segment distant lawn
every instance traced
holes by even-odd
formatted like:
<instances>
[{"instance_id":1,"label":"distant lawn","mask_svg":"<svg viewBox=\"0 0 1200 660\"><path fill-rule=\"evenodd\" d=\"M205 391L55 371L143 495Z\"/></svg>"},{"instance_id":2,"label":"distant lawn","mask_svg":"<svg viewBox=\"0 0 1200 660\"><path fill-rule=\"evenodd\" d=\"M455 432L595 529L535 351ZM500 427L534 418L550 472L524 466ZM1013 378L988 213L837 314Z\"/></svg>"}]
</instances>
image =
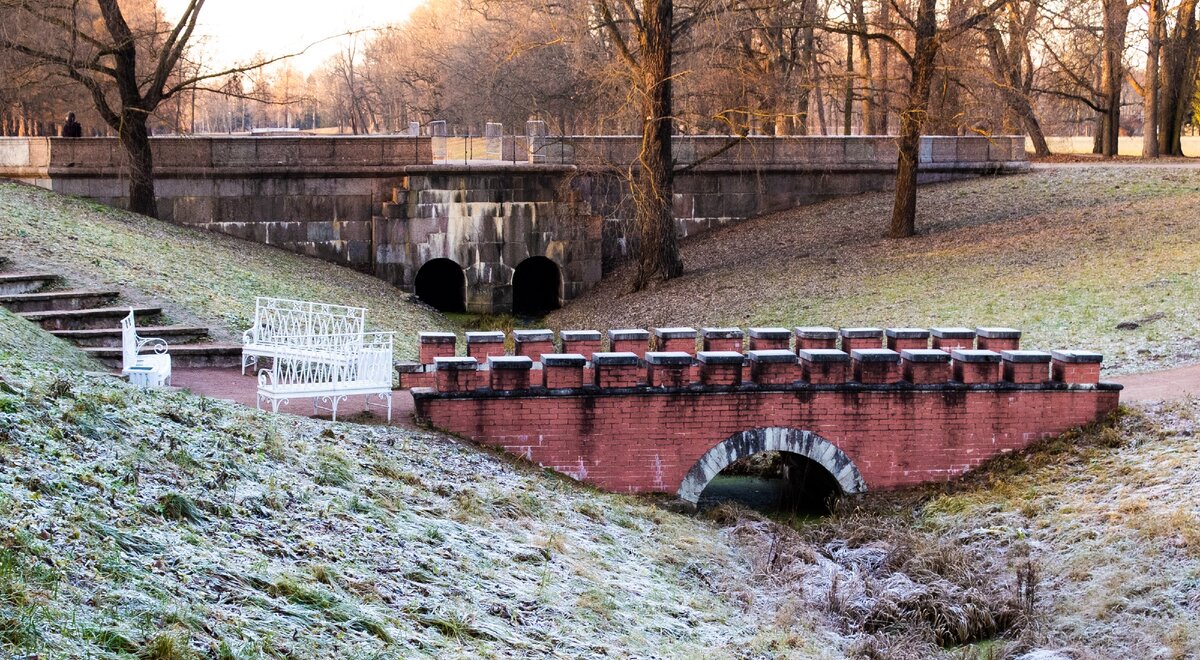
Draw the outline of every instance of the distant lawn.
<instances>
[{"instance_id":1,"label":"distant lawn","mask_svg":"<svg viewBox=\"0 0 1200 660\"><path fill-rule=\"evenodd\" d=\"M369 308L368 323L373 329L397 331L397 356L416 356L416 331L454 326L439 314L409 302L408 295L379 279L322 261L223 235L154 220L79 199L61 196L33 187L0 182L0 254L10 255L19 267L37 267L64 274L72 287L119 287L129 301L161 303L171 321L211 325L219 339L237 339L252 319L255 296L286 297Z\"/></svg>"},{"instance_id":2,"label":"distant lawn","mask_svg":"<svg viewBox=\"0 0 1200 660\"><path fill-rule=\"evenodd\" d=\"M1200 170L1181 168L1075 167L924 187L919 192L919 236L902 241L883 238L892 200L890 193L865 194L783 212L745 222L683 243L686 275L652 290L629 294L631 272L627 267L547 320L559 328L596 328L684 325L808 325L857 326L1009 325L1024 329L1026 346L1045 349L1072 347L1102 351L1110 372L1146 371L1200 360L1200 197ZM1137 330L1117 330L1118 323L1139 322Z\"/></svg>"},{"instance_id":3,"label":"distant lawn","mask_svg":"<svg viewBox=\"0 0 1200 660\"><path fill-rule=\"evenodd\" d=\"M1057 154L1091 154L1093 147L1093 138L1086 136L1068 136L1066 137L1047 137L1047 141L1052 153ZM1119 137L1118 146L1118 154L1122 156L1142 156L1143 140L1140 136ZM1200 136L1184 136L1182 140L1182 145L1185 156L1195 157L1200 156ZM1027 151L1033 152L1032 141L1026 140Z\"/></svg>"}]
</instances>

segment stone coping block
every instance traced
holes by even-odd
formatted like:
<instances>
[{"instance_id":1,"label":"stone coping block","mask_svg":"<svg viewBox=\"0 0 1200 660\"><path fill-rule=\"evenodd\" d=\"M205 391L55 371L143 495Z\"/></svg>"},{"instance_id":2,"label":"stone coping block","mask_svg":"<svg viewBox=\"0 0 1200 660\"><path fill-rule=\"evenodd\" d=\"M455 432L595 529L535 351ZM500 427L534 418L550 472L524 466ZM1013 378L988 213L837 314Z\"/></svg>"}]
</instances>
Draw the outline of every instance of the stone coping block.
<instances>
[{"instance_id":1,"label":"stone coping block","mask_svg":"<svg viewBox=\"0 0 1200 660\"><path fill-rule=\"evenodd\" d=\"M836 339L839 334L837 330L831 327L815 326L809 327L796 327L794 330L795 335L799 338L825 340Z\"/></svg>"},{"instance_id":2,"label":"stone coping block","mask_svg":"<svg viewBox=\"0 0 1200 660\"><path fill-rule=\"evenodd\" d=\"M446 332L421 332L418 336L420 343L431 344L454 343L456 342L457 337L454 333Z\"/></svg>"},{"instance_id":3,"label":"stone coping block","mask_svg":"<svg viewBox=\"0 0 1200 660\"><path fill-rule=\"evenodd\" d=\"M419 362L410 362L401 362L394 365L395 368L398 373L425 373L425 365ZM444 358L434 358L437 359L446 359Z\"/></svg>"},{"instance_id":4,"label":"stone coping block","mask_svg":"<svg viewBox=\"0 0 1200 660\"><path fill-rule=\"evenodd\" d=\"M641 329L609 329L608 334L609 340L649 340L650 335L649 331Z\"/></svg>"},{"instance_id":5,"label":"stone coping block","mask_svg":"<svg viewBox=\"0 0 1200 660\"><path fill-rule=\"evenodd\" d=\"M477 359L472 357L435 357L434 362L435 370L440 371L474 371L478 369L479 364Z\"/></svg>"},{"instance_id":6,"label":"stone coping block","mask_svg":"<svg viewBox=\"0 0 1200 660\"><path fill-rule=\"evenodd\" d=\"M553 331L546 329L537 329L535 330L514 330L512 334L515 342L525 342L552 341L554 336Z\"/></svg>"},{"instance_id":7,"label":"stone coping block","mask_svg":"<svg viewBox=\"0 0 1200 660\"><path fill-rule=\"evenodd\" d=\"M992 339L1020 339L1022 335L1021 331L1017 329L1002 327L977 327L976 334L980 337Z\"/></svg>"},{"instance_id":8,"label":"stone coping block","mask_svg":"<svg viewBox=\"0 0 1200 660\"><path fill-rule=\"evenodd\" d=\"M856 349L851 352L852 359L862 362L873 362L896 363L900 362L901 356L899 352L889 349L878 348L880 349Z\"/></svg>"},{"instance_id":9,"label":"stone coping block","mask_svg":"<svg viewBox=\"0 0 1200 660\"><path fill-rule=\"evenodd\" d=\"M697 353L697 359L703 364L720 364L741 365L744 363L745 357L742 353L734 351L702 351Z\"/></svg>"},{"instance_id":10,"label":"stone coping block","mask_svg":"<svg viewBox=\"0 0 1200 660\"><path fill-rule=\"evenodd\" d=\"M560 332L560 339L564 341L599 341L602 336L599 331L589 330L564 330Z\"/></svg>"},{"instance_id":11,"label":"stone coping block","mask_svg":"<svg viewBox=\"0 0 1200 660\"><path fill-rule=\"evenodd\" d=\"M645 359L648 364L660 366L691 366L693 359L689 353L683 352L647 352Z\"/></svg>"},{"instance_id":12,"label":"stone coping block","mask_svg":"<svg viewBox=\"0 0 1200 660\"><path fill-rule=\"evenodd\" d=\"M1051 353L1042 351L1028 350L1005 350L1000 352L1003 361L1015 363L1047 363L1051 362L1052 357Z\"/></svg>"},{"instance_id":13,"label":"stone coping block","mask_svg":"<svg viewBox=\"0 0 1200 660\"><path fill-rule=\"evenodd\" d=\"M941 363L949 362L951 355L943 350L935 349L908 349L900 352L902 359L910 362Z\"/></svg>"},{"instance_id":14,"label":"stone coping block","mask_svg":"<svg viewBox=\"0 0 1200 660\"><path fill-rule=\"evenodd\" d=\"M872 327L856 327L854 328L843 328L839 331L842 337L851 338L882 338L884 333L884 329Z\"/></svg>"},{"instance_id":15,"label":"stone coping block","mask_svg":"<svg viewBox=\"0 0 1200 660\"><path fill-rule=\"evenodd\" d=\"M654 332L655 336L661 339L694 339L697 335L697 329L689 327L669 327L667 328L654 328Z\"/></svg>"},{"instance_id":16,"label":"stone coping block","mask_svg":"<svg viewBox=\"0 0 1200 660\"><path fill-rule=\"evenodd\" d=\"M791 338L791 333L787 328L779 327L752 327L748 329L749 336L753 338L773 340L787 340Z\"/></svg>"},{"instance_id":17,"label":"stone coping block","mask_svg":"<svg viewBox=\"0 0 1200 660\"><path fill-rule=\"evenodd\" d=\"M597 366L636 366L640 364L640 359L637 354L630 352L597 352L593 354L593 363Z\"/></svg>"},{"instance_id":18,"label":"stone coping block","mask_svg":"<svg viewBox=\"0 0 1200 660\"><path fill-rule=\"evenodd\" d=\"M466 342L470 344L485 343L503 343L505 340L505 333L500 331L470 331L465 333Z\"/></svg>"},{"instance_id":19,"label":"stone coping block","mask_svg":"<svg viewBox=\"0 0 1200 660\"><path fill-rule=\"evenodd\" d=\"M1101 363L1103 359L1103 355L1099 352L1071 350L1056 350L1051 352L1052 359L1057 361L1066 363L1085 364Z\"/></svg>"},{"instance_id":20,"label":"stone coping block","mask_svg":"<svg viewBox=\"0 0 1200 660\"><path fill-rule=\"evenodd\" d=\"M492 356L488 358L488 366L490 370L531 370L533 366L533 360L527 356Z\"/></svg>"},{"instance_id":21,"label":"stone coping block","mask_svg":"<svg viewBox=\"0 0 1200 660\"><path fill-rule=\"evenodd\" d=\"M743 331L739 328L726 328L706 327L701 329L702 336L707 339L740 339L744 337Z\"/></svg>"},{"instance_id":22,"label":"stone coping block","mask_svg":"<svg viewBox=\"0 0 1200 660\"><path fill-rule=\"evenodd\" d=\"M971 339L975 338L976 334L975 330L963 327L936 327L930 329L931 334L935 337L946 339Z\"/></svg>"},{"instance_id":23,"label":"stone coping block","mask_svg":"<svg viewBox=\"0 0 1200 660\"><path fill-rule=\"evenodd\" d=\"M801 360L817 363L825 363L850 362L850 355L841 350L831 349L805 349L797 352L797 354Z\"/></svg>"},{"instance_id":24,"label":"stone coping block","mask_svg":"<svg viewBox=\"0 0 1200 660\"><path fill-rule=\"evenodd\" d=\"M795 363L796 359L796 355L789 350L781 349L765 349L763 350L752 350L748 352L749 359L753 362L764 363Z\"/></svg>"},{"instance_id":25,"label":"stone coping block","mask_svg":"<svg viewBox=\"0 0 1200 660\"><path fill-rule=\"evenodd\" d=\"M887 337L899 339L924 339L930 337L930 331L922 328L888 328L884 330Z\"/></svg>"},{"instance_id":26,"label":"stone coping block","mask_svg":"<svg viewBox=\"0 0 1200 660\"><path fill-rule=\"evenodd\" d=\"M1001 360L1001 355L995 351L987 350L970 350L964 349L951 351L951 356L956 362L971 363L999 363Z\"/></svg>"},{"instance_id":27,"label":"stone coping block","mask_svg":"<svg viewBox=\"0 0 1200 660\"><path fill-rule=\"evenodd\" d=\"M545 367L577 367L581 368L585 366L587 361L586 357L581 354L573 353L546 353L541 355L540 360Z\"/></svg>"}]
</instances>

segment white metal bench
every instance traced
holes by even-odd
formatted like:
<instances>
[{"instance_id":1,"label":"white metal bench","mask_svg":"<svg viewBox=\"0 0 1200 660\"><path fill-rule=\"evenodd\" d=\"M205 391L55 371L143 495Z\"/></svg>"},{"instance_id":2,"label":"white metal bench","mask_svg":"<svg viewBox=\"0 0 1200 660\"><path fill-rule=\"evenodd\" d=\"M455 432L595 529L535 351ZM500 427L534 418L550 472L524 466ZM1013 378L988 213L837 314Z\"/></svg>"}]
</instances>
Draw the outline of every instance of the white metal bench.
<instances>
[{"instance_id":1,"label":"white metal bench","mask_svg":"<svg viewBox=\"0 0 1200 660\"><path fill-rule=\"evenodd\" d=\"M160 338L142 338L137 335L133 308L121 322L122 336L122 375L127 376L132 383L142 387L155 387L170 386L172 377L171 356L167 353L168 347L166 341ZM140 353L145 347L154 352L147 354Z\"/></svg>"},{"instance_id":2,"label":"white metal bench","mask_svg":"<svg viewBox=\"0 0 1200 660\"><path fill-rule=\"evenodd\" d=\"M385 403L375 405L386 407L387 421L391 421L392 406L393 350L394 332L377 333L325 335L325 352L310 351L306 356L286 352L275 355L271 369L262 369L258 376L257 405L260 409L264 400L271 402L272 411L277 412L281 403L288 403L291 398L312 398L314 411L328 410L335 422L339 403L351 395L366 395L366 406L371 407L373 395L379 397ZM321 407L320 402L328 402L328 407Z\"/></svg>"},{"instance_id":3,"label":"white metal bench","mask_svg":"<svg viewBox=\"0 0 1200 660\"><path fill-rule=\"evenodd\" d=\"M243 334L242 369L244 375L248 366L256 365L259 358L306 357L329 353L333 336L363 334L366 309L362 308L277 298L257 297L253 324Z\"/></svg>"}]
</instances>

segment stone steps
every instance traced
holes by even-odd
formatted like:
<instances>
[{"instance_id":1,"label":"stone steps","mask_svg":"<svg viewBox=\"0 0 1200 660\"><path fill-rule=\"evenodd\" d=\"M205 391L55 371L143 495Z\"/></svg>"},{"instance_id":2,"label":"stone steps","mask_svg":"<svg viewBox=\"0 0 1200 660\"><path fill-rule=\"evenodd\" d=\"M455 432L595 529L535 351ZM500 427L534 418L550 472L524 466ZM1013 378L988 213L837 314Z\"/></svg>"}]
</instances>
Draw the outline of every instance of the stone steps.
<instances>
[{"instance_id":1,"label":"stone steps","mask_svg":"<svg viewBox=\"0 0 1200 660\"><path fill-rule=\"evenodd\" d=\"M126 306L96 308L26 312L17 314L27 320L37 323L47 330L71 330L94 329L119 327L120 320L129 314L131 308ZM132 306L136 318L141 322L154 322L162 312L162 308L154 306Z\"/></svg>"},{"instance_id":2,"label":"stone steps","mask_svg":"<svg viewBox=\"0 0 1200 660\"><path fill-rule=\"evenodd\" d=\"M19 273L0 273L0 296L38 292L49 286L55 285L61 282L61 277L55 274L31 272Z\"/></svg>"},{"instance_id":3,"label":"stone steps","mask_svg":"<svg viewBox=\"0 0 1200 660\"><path fill-rule=\"evenodd\" d=\"M224 343L169 344L168 352L171 356L173 369L184 368L226 368L240 366L242 346L240 344ZM121 368L122 352L120 346L114 347L87 347L82 350L111 368Z\"/></svg>"},{"instance_id":4,"label":"stone steps","mask_svg":"<svg viewBox=\"0 0 1200 660\"><path fill-rule=\"evenodd\" d=\"M0 295L0 305L15 313L93 309L110 305L120 297L120 291L109 290L77 289L76 290L40 291L31 293Z\"/></svg>"},{"instance_id":5,"label":"stone steps","mask_svg":"<svg viewBox=\"0 0 1200 660\"><path fill-rule=\"evenodd\" d=\"M81 347L120 347L122 339L121 328L106 328L66 330L52 330L51 334L74 343ZM200 342L209 338L209 328L194 326L177 325L173 326L149 326L136 328L139 336L162 338L173 348L176 344L188 344Z\"/></svg>"}]
</instances>

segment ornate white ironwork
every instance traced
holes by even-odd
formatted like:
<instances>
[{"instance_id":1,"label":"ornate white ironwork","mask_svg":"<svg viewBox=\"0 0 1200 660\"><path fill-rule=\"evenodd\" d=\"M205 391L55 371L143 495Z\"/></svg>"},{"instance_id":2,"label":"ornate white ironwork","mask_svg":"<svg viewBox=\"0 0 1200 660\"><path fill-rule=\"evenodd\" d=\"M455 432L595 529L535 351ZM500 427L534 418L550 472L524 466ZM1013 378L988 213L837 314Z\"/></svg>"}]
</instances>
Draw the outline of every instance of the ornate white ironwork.
<instances>
[{"instance_id":1,"label":"ornate white ironwork","mask_svg":"<svg viewBox=\"0 0 1200 660\"><path fill-rule=\"evenodd\" d=\"M298 336L298 345L304 349L285 351L274 356L272 368L261 370L258 376L257 406L268 400L274 412L291 398L314 398L314 410L328 410L335 421L340 402L352 395L365 395L367 407L374 405L386 408L387 420L391 422L394 333L389 332L323 335L318 347L314 337ZM371 396L378 396L385 403L371 404Z\"/></svg>"},{"instance_id":2,"label":"ornate white ironwork","mask_svg":"<svg viewBox=\"0 0 1200 660\"><path fill-rule=\"evenodd\" d=\"M155 387L170 386L172 377L171 358L168 352L168 344L162 338L142 338L137 335L133 308L121 322L122 336L122 375L129 377L131 383L144 387ZM142 350L148 348L153 352L142 355Z\"/></svg>"},{"instance_id":3,"label":"ornate white ironwork","mask_svg":"<svg viewBox=\"0 0 1200 660\"><path fill-rule=\"evenodd\" d=\"M338 342L333 337L345 335L363 335L366 309L362 308L277 298L257 297L253 324L243 335L242 373L261 357L275 358L287 355L303 355L312 350L322 353L338 350L333 346L328 346L328 342Z\"/></svg>"}]
</instances>

